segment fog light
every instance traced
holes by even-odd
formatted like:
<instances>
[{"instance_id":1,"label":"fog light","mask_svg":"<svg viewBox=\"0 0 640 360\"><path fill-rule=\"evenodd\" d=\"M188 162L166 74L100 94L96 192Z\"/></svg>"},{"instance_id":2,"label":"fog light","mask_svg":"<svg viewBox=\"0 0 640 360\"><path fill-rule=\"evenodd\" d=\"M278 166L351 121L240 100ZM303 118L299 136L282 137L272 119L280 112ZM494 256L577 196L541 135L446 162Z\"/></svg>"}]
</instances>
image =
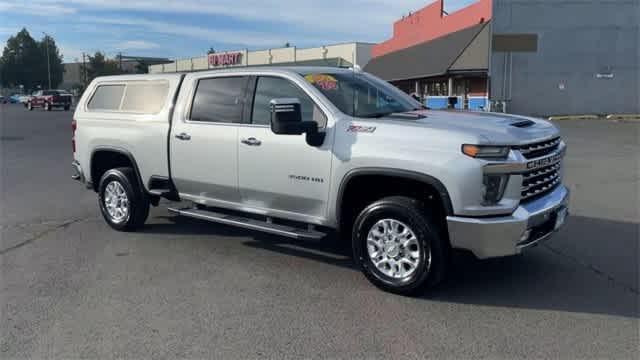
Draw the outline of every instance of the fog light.
<instances>
[{"instance_id":1,"label":"fog light","mask_svg":"<svg viewBox=\"0 0 640 360\"><path fill-rule=\"evenodd\" d=\"M502 198L508 181L508 175L485 175L483 179L483 186L484 184L483 193L483 205L494 205L498 203Z\"/></svg>"}]
</instances>

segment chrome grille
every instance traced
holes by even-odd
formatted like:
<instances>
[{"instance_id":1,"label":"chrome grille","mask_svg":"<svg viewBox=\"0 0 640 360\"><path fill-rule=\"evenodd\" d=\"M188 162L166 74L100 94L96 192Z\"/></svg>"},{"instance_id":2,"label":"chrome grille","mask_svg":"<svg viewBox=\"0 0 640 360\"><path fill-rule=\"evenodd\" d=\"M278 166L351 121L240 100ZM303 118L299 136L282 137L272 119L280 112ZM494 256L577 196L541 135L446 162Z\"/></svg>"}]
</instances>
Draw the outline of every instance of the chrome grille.
<instances>
[{"instance_id":1,"label":"chrome grille","mask_svg":"<svg viewBox=\"0 0 640 360\"><path fill-rule=\"evenodd\" d=\"M521 152L526 159L530 159L544 156L553 152L559 147L561 141L560 136L552 139L540 142L516 146L513 146L512 148Z\"/></svg>"},{"instance_id":2,"label":"chrome grille","mask_svg":"<svg viewBox=\"0 0 640 360\"><path fill-rule=\"evenodd\" d=\"M546 167L536 169L523 174L523 180L521 192L521 200L528 200L545 194L556 188L561 183L561 172L562 162L559 162Z\"/></svg>"}]
</instances>

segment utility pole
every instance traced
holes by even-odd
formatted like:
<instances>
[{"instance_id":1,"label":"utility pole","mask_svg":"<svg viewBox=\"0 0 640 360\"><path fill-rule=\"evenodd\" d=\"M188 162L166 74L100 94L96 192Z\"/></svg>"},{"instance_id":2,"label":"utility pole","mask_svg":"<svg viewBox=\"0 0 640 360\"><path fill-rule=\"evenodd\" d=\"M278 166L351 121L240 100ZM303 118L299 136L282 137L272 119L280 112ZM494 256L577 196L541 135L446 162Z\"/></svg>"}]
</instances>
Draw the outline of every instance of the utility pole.
<instances>
[{"instance_id":1,"label":"utility pole","mask_svg":"<svg viewBox=\"0 0 640 360\"><path fill-rule=\"evenodd\" d=\"M85 86L86 88L87 76L87 72L85 58L85 54L83 51L82 56L82 80L83 90Z\"/></svg>"},{"instance_id":2,"label":"utility pole","mask_svg":"<svg viewBox=\"0 0 640 360\"><path fill-rule=\"evenodd\" d=\"M119 68L121 74L122 72L122 54L120 51L118 56L119 58Z\"/></svg>"},{"instance_id":3,"label":"utility pole","mask_svg":"<svg viewBox=\"0 0 640 360\"><path fill-rule=\"evenodd\" d=\"M45 34L46 48L47 64L48 84L48 88L50 91L51 87L51 77L50 66L49 47L49 36L45 33L43 32L44 36Z\"/></svg>"}]
</instances>

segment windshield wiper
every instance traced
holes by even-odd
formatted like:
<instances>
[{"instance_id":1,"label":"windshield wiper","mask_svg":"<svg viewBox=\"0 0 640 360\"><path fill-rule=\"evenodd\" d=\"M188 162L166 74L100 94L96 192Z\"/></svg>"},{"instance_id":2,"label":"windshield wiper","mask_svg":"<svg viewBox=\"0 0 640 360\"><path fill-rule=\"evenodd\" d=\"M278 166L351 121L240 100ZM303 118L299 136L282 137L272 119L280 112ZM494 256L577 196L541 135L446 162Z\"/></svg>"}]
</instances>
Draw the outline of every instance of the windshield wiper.
<instances>
[{"instance_id":1,"label":"windshield wiper","mask_svg":"<svg viewBox=\"0 0 640 360\"><path fill-rule=\"evenodd\" d=\"M380 118L394 114L395 112L382 112L380 113L375 113L363 115L358 116L360 117L365 118Z\"/></svg>"},{"instance_id":2,"label":"windshield wiper","mask_svg":"<svg viewBox=\"0 0 640 360\"><path fill-rule=\"evenodd\" d=\"M385 112L368 114L364 115L360 115L359 117L366 118L380 118L388 116L400 115L407 116L413 116L424 117L423 115L417 114L410 114L410 111L422 110L424 109L419 108L416 108L402 112Z\"/></svg>"}]
</instances>

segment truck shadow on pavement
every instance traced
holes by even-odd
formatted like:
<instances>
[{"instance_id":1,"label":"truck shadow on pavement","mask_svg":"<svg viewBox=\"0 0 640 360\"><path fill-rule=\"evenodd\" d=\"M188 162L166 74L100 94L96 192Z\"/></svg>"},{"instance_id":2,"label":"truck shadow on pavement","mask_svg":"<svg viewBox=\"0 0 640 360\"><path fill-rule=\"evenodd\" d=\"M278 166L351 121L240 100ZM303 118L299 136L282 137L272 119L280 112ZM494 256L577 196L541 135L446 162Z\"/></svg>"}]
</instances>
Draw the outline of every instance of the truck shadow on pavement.
<instances>
[{"instance_id":1,"label":"truck shadow on pavement","mask_svg":"<svg viewBox=\"0 0 640 360\"><path fill-rule=\"evenodd\" d=\"M640 318L638 283L638 224L574 216L568 220L567 226L546 244L536 247L519 256L479 261L467 253L455 252L453 270L446 281L419 298L425 300L502 307L610 315ZM172 224L149 224L145 229L145 233L205 235L251 238L241 244L253 248L306 259L344 268L359 271L352 262L350 246L338 240L337 236L331 235L319 242L300 241L184 218L166 217Z\"/></svg>"}]
</instances>

